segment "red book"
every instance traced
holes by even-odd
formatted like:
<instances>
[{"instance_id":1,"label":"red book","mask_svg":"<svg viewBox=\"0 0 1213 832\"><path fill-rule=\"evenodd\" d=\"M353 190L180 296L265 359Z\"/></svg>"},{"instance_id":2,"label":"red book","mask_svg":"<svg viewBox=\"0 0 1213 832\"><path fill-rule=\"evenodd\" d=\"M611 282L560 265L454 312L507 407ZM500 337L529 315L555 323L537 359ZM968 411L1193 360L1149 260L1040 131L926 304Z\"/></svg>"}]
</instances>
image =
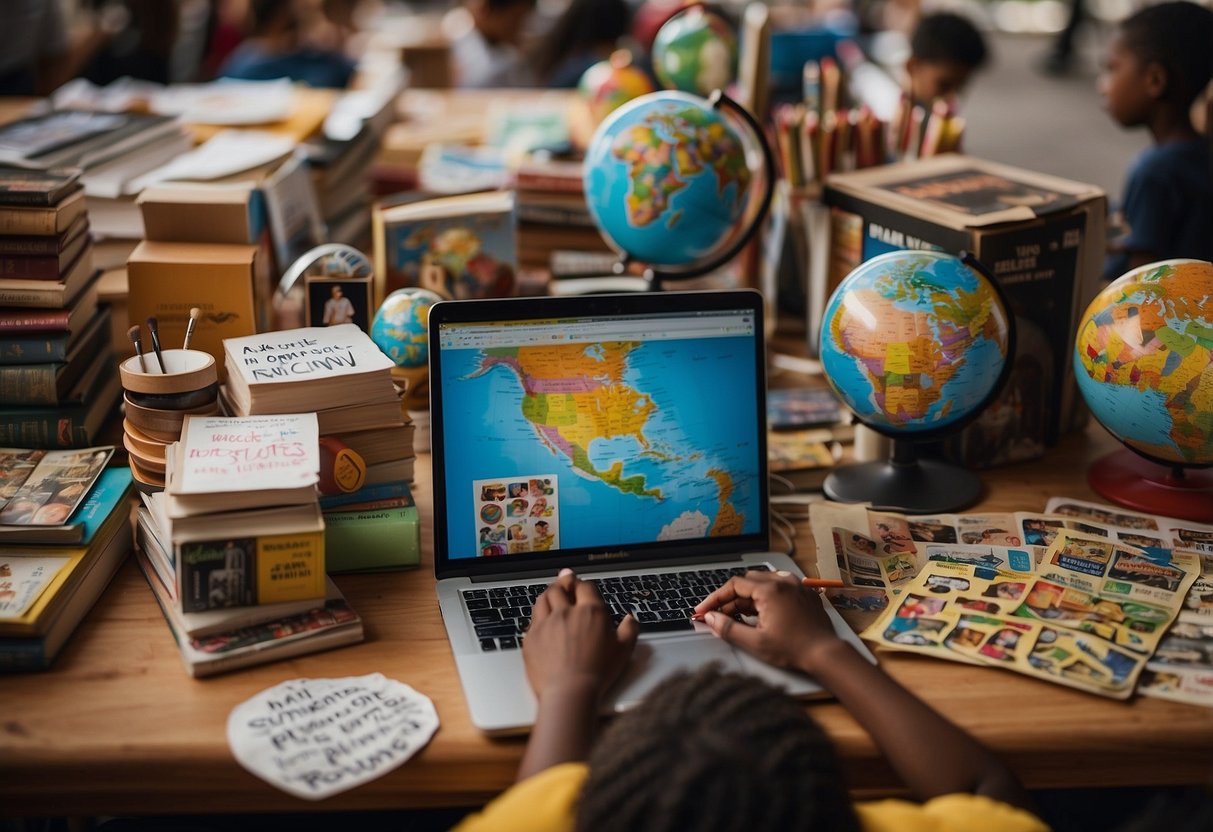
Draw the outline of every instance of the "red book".
<instances>
[{"instance_id":1,"label":"red book","mask_svg":"<svg viewBox=\"0 0 1213 832\"><path fill-rule=\"evenodd\" d=\"M32 255L0 255L0 277L7 277L31 279L58 280L90 241L90 237L85 230L86 226L79 226L80 230L73 239L69 240L63 249L56 254Z\"/></svg>"}]
</instances>

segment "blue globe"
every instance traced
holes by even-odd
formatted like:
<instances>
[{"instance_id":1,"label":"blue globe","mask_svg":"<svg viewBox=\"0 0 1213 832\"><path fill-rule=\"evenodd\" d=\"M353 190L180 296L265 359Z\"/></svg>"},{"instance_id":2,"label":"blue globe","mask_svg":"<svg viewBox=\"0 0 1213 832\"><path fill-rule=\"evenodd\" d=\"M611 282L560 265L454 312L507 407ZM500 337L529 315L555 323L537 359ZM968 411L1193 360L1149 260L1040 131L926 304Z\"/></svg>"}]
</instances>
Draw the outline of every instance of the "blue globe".
<instances>
[{"instance_id":1,"label":"blue globe","mask_svg":"<svg viewBox=\"0 0 1213 832\"><path fill-rule=\"evenodd\" d=\"M1153 263L1132 270L1107 286L1090 304L1079 323L1073 358L1078 387L1095 418L1125 445L1151 459L1171 465L1213 466L1213 400L1207 380L1213 379L1213 267L1213 263L1195 260L1172 260Z\"/></svg>"},{"instance_id":2,"label":"blue globe","mask_svg":"<svg viewBox=\"0 0 1213 832\"><path fill-rule=\"evenodd\" d=\"M656 266L687 266L703 260L723 248L735 236L745 216L752 182L756 181L746 144L736 130L704 99L678 91L663 91L641 96L615 110L596 130L586 153L584 181L589 209L601 232L615 247L636 260Z\"/></svg>"},{"instance_id":3,"label":"blue globe","mask_svg":"<svg viewBox=\"0 0 1213 832\"><path fill-rule=\"evenodd\" d=\"M429 307L443 299L438 294L426 289L411 287L391 292L377 312L371 326L371 338L376 344L398 367L407 368L425 367L428 361L428 321Z\"/></svg>"},{"instance_id":4,"label":"blue globe","mask_svg":"<svg viewBox=\"0 0 1213 832\"><path fill-rule=\"evenodd\" d=\"M1008 313L991 281L956 257L937 252L895 251L873 258L853 270L835 290L824 311L819 352L828 383L862 422L886 434L906 436L941 431L968 419L987 402L998 384L1007 361L1011 335Z\"/></svg>"}]
</instances>

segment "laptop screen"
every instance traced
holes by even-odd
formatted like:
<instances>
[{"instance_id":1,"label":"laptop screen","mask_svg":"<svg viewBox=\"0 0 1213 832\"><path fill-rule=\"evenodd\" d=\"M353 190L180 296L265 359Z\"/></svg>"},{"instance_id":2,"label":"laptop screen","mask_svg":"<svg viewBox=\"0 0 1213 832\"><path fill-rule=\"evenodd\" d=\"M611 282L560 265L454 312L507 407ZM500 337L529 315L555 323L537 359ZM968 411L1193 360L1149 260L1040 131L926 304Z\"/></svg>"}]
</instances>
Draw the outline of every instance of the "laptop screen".
<instances>
[{"instance_id":1,"label":"laptop screen","mask_svg":"<svg viewBox=\"0 0 1213 832\"><path fill-rule=\"evenodd\" d=\"M737 291L472 301L437 304L430 312L430 356L436 560L439 575L498 573L600 562L654 560L766 549L768 544L762 298L755 292Z\"/></svg>"}]
</instances>

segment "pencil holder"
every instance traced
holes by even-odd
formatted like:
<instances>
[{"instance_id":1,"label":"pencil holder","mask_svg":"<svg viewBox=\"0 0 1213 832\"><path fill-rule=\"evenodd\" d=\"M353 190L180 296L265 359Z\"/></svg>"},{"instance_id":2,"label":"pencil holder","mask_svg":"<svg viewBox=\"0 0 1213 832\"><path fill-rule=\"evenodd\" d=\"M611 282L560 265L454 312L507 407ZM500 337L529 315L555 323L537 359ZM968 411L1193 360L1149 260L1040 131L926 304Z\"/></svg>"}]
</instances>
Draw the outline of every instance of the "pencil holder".
<instances>
[{"instance_id":1,"label":"pencil holder","mask_svg":"<svg viewBox=\"0 0 1213 832\"><path fill-rule=\"evenodd\" d=\"M165 371L161 374L159 361L154 353L129 358L118 366L124 393L123 443L129 454L133 476L143 490L157 490L164 487L166 449L168 445L179 439L185 415L212 415L219 412L217 367L212 355L198 350L168 349L160 353Z\"/></svg>"}]
</instances>

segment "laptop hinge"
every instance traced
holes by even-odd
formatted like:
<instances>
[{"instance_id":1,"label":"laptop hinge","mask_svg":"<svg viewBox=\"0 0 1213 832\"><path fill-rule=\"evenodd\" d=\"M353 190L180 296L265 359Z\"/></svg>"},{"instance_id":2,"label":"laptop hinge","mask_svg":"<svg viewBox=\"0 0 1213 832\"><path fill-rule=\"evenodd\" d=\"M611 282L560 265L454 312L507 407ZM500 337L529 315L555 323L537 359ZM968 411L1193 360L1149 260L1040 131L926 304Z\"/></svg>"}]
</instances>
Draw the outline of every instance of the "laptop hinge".
<instances>
[{"instance_id":1,"label":"laptop hinge","mask_svg":"<svg viewBox=\"0 0 1213 832\"><path fill-rule=\"evenodd\" d=\"M737 553L722 553L711 555L696 554L678 558L664 558L657 560L616 561L610 562L583 564L577 567L578 574L588 574L609 571L621 571L662 567L684 566L690 564L710 564L738 560L741 556ZM507 574L469 576L472 582L499 582L505 580L541 578L552 578L556 573L550 568L523 571Z\"/></svg>"}]
</instances>

